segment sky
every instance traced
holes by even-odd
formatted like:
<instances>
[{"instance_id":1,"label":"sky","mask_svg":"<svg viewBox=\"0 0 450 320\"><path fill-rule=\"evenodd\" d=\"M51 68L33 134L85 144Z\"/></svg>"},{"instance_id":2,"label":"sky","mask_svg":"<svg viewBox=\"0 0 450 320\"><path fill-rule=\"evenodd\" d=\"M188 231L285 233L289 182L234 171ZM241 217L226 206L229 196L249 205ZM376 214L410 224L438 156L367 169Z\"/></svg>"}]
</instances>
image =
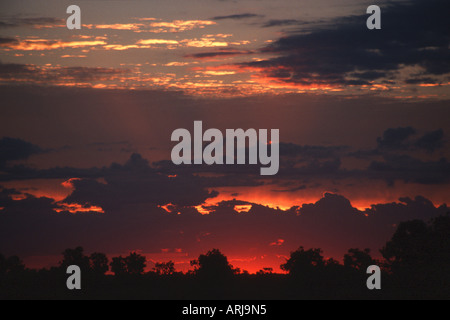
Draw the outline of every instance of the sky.
<instances>
[{"instance_id":1,"label":"sky","mask_svg":"<svg viewBox=\"0 0 450 320\"><path fill-rule=\"evenodd\" d=\"M401 220L429 219L448 211L450 178L448 135L450 127L450 24L448 20L449 2L444 0L376 1L382 11L382 30L368 30L366 8L375 1L286 0L110 1L0 0L0 253L20 255L29 266L47 267L57 262L63 249L82 245L87 252L102 251L111 256L138 250L152 262L175 260L178 270L187 270L190 261L214 247L223 250L233 265L254 273L265 266L277 269L298 246L323 248L325 256L340 259L349 248L371 248L376 257ZM259 176L259 166L175 165L170 161L172 131L182 127L192 131L195 120L202 120L205 128L280 129L280 172L272 177ZM81 7L82 30L67 30L67 8L74 3Z\"/></svg>"}]
</instances>

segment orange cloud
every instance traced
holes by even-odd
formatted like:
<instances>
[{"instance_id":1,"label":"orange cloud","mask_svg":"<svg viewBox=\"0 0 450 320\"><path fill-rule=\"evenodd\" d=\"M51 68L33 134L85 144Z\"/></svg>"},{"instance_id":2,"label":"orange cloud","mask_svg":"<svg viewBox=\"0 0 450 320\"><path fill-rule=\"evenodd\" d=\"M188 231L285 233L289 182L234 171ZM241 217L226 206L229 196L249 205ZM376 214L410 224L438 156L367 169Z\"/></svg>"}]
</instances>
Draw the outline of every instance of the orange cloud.
<instances>
[{"instance_id":1,"label":"orange cloud","mask_svg":"<svg viewBox=\"0 0 450 320\"><path fill-rule=\"evenodd\" d=\"M16 42L11 42L0 45L0 47L11 50L28 51L37 51L52 50L68 48L76 48L106 45L106 41L74 41L66 42L59 40L31 39L33 40L19 40Z\"/></svg>"},{"instance_id":2,"label":"orange cloud","mask_svg":"<svg viewBox=\"0 0 450 320\"><path fill-rule=\"evenodd\" d=\"M179 43L178 41L174 40L156 39L147 39L145 40L139 40L137 43L137 44L142 45L168 45L166 44L173 45L178 45Z\"/></svg>"},{"instance_id":3,"label":"orange cloud","mask_svg":"<svg viewBox=\"0 0 450 320\"><path fill-rule=\"evenodd\" d=\"M111 45L106 45L102 47L106 50L110 50L121 51L132 49L137 49L142 48L142 46L136 45L126 45L115 44Z\"/></svg>"},{"instance_id":4,"label":"orange cloud","mask_svg":"<svg viewBox=\"0 0 450 320\"><path fill-rule=\"evenodd\" d=\"M182 43L184 43L189 47L203 48L210 47L227 47L229 43L221 41L217 41L216 42L214 38L203 38L199 39L183 40Z\"/></svg>"},{"instance_id":5,"label":"orange cloud","mask_svg":"<svg viewBox=\"0 0 450 320\"><path fill-rule=\"evenodd\" d=\"M65 212L69 212L73 214L82 213L104 213L104 211L101 207L88 205L72 204L61 203L59 208L54 209L54 211L58 213Z\"/></svg>"},{"instance_id":6,"label":"orange cloud","mask_svg":"<svg viewBox=\"0 0 450 320\"><path fill-rule=\"evenodd\" d=\"M281 239L278 239L278 240L270 244L270 246L282 246L284 244L285 240Z\"/></svg>"},{"instance_id":7,"label":"orange cloud","mask_svg":"<svg viewBox=\"0 0 450 320\"><path fill-rule=\"evenodd\" d=\"M145 24L140 24L131 23L127 24L111 24L95 25L91 24L82 26L88 29L101 29L120 30L124 30L133 31L140 30L144 25Z\"/></svg>"},{"instance_id":8,"label":"orange cloud","mask_svg":"<svg viewBox=\"0 0 450 320\"><path fill-rule=\"evenodd\" d=\"M64 188L73 189L74 187L73 183L76 181L79 181L83 179L77 178L72 178L68 180L61 183L61 184Z\"/></svg>"},{"instance_id":9,"label":"orange cloud","mask_svg":"<svg viewBox=\"0 0 450 320\"><path fill-rule=\"evenodd\" d=\"M245 213L249 212L252 208L252 205L238 205L234 207L234 210L239 213Z\"/></svg>"},{"instance_id":10,"label":"orange cloud","mask_svg":"<svg viewBox=\"0 0 450 320\"><path fill-rule=\"evenodd\" d=\"M162 32L180 32L192 30L196 28L200 28L201 29L207 26L215 25L217 23L213 21L203 20L186 20L188 21L180 20L176 20L171 22L156 22L150 23L150 27L159 28L158 30Z\"/></svg>"},{"instance_id":11,"label":"orange cloud","mask_svg":"<svg viewBox=\"0 0 450 320\"><path fill-rule=\"evenodd\" d=\"M236 74L236 72L234 71L197 71L197 73L201 73L205 75L217 76L232 75Z\"/></svg>"}]
</instances>

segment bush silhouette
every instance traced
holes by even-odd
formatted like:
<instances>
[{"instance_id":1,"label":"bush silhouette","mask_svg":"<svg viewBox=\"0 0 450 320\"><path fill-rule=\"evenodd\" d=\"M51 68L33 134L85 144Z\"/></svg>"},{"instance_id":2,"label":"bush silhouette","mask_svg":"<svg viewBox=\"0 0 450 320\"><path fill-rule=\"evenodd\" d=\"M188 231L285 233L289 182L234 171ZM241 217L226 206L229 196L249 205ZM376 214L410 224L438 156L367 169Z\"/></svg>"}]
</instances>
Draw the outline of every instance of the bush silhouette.
<instances>
[{"instance_id":1,"label":"bush silhouette","mask_svg":"<svg viewBox=\"0 0 450 320\"><path fill-rule=\"evenodd\" d=\"M0 255L0 276L4 276L8 274L17 274L21 273L25 271L25 266L19 257L15 256L10 256L12 257L7 258L1 254Z\"/></svg>"},{"instance_id":2,"label":"bush silhouette","mask_svg":"<svg viewBox=\"0 0 450 320\"><path fill-rule=\"evenodd\" d=\"M95 275L104 275L109 269L109 261L106 255L102 253L94 253L90 255L90 267L92 271Z\"/></svg>"},{"instance_id":3,"label":"bush silhouette","mask_svg":"<svg viewBox=\"0 0 450 320\"><path fill-rule=\"evenodd\" d=\"M223 299L230 300L331 299L450 299L450 214L433 220L428 224L421 221L409 221L400 224L395 233L381 251L385 260L379 262L372 259L370 250L350 249L344 257L344 265L333 259L325 260L321 249L306 249L302 247L292 253L281 267L289 275L273 273L272 268L264 268L255 275L240 273L229 263L228 258L217 249L201 255L190 264L196 269L185 274L180 273L175 276L167 276L176 274L174 262L156 263L152 274L136 277L143 274L146 266L146 258L134 251L126 257L114 257L109 265L116 276L105 276L99 277L91 275L102 275L108 270L108 258L103 253L93 253L89 257L84 254L82 247L65 250L59 268L36 270L26 269L19 257L6 257L0 254L0 299L52 299L59 298L128 299ZM91 270L86 278L86 289L76 296L64 287L67 276L60 268L74 264ZM366 265L377 264L384 267L382 276L383 290L377 292L368 290L366 286Z\"/></svg>"},{"instance_id":4,"label":"bush silhouette","mask_svg":"<svg viewBox=\"0 0 450 320\"><path fill-rule=\"evenodd\" d=\"M85 272L89 272L90 270L90 261L89 257L84 255L84 250L82 247L78 247L74 249L66 249L63 253L63 259L60 263L60 265L64 272L69 266L74 265L78 266L81 270Z\"/></svg>"},{"instance_id":5,"label":"bush silhouette","mask_svg":"<svg viewBox=\"0 0 450 320\"><path fill-rule=\"evenodd\" d=\"M127 274L127 266L126 259L121 256L117 257L112 258L112 261L110 265L111 267L111 271L117 276L121 276Z\"/></svg>"},{"instance_id":6,"label":"bush silhouette","mask_svg":"<svg viewBox=\"0 0 450 320\"><path fill-rule=\"evenodd\" d=\"M344 266L350 268L355 269L359 271L366 271L368 267L372 265L376 265L378 263L371 257L370 253L370 249L361 250L357 249L349 249L347 254L344 257Z\"/></svg>"},{"instance_id":7,"label":"bush silhouette","mask_svg":"<svg viewBox=\"0 0 450 320\"><path fill-rule=\"evenodd\" d=\"M300 247L297 251L291 252L290 257L286 262L286 263L280 266L282 270L287 272L291 275L295 276L310 275L310 274L320 270L325 266L325 262L322 253L322 249L313 249L305 250L304 247Z\"/></svg>"},{"instance_id":8,"label":"bush silhouette","mask_svg":"<svg viewBox=\"0 0 450 320\"><path fill-rule=\"evenodd\" d=\"M382 255L387 261L393 272L400 272L418 268L433 268L441 270L448 270L450 266L450 214L436 218L428 226L424 221L417 220L401 223L390 241L385 245L381 251Z\"/></svg>"},{"instance_id":9,"label":"bush silhouette","mask_svg":"<svg viewBox=\"0 0 450 320\"><path fill-rule=\"evenodd\" d=\"M129 255L129 256L125 258L127 267L127 273L131 275L138 275L143 274L146 267L146 258L143 256L134 252Z\"/></svg>"},{"instance_id":10,"label":"bush silhouette","mask_svg":"<svg viewBox=\"0 0 450 320\"><path fill-rule=\"evenodd\" d=\"M143 274L146 267L146 258L143 256L134 252L132 252L129 256L125 257L125 258L121 256L113 258L111 264L111 270L116 276L127 275L139 275Z\"/></svg>"},{"instance_id":11,"label":"bush silhouette","mask_svg":"<svg viewBox=\"0 0 450 320\"><path fill-rule=\"evenodd\" d=\"M161 276L162 275L166 276L168 275L172 275L176 273L175 266L174 262L170 261L166 263L156 263L154 269L153 267L153 272L157 273L156 274Z\"/></svg>"},{"instance_id":12,"label":"bush silhouette","mask_svg":"<svg viewBox=\"0 0 450 320\"><path fill-rule=\"evenodd\" d=\"M200 255L198 260L191 261L191 266L195 267L195 274L202 278L213 280L217 280L224 279L232 277L235 273L233 266L229 264L227 257L221 253L218 249L213 249L205 255Z\"/></svg>"}]
</instances>

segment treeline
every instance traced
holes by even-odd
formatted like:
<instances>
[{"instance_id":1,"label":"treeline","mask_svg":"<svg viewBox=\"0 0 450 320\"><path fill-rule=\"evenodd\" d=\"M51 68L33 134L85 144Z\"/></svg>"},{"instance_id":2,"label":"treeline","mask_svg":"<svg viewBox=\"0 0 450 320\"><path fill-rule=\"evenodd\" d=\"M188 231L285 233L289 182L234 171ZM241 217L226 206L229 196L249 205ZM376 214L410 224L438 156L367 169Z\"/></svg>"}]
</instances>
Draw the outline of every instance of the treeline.
<instances>
[{"instance_id":1,"label":"treeline","mask_svg":"<svg viewBox=\"0 0 450 320\"><path fill-rule=\"evenodd\" d=\"M63 299L67 298L116 299L333 299L450 299L450 214L432 220L429 224L418 220L401 223L392 238L380 251L384 259L380 261L373 259L369 249L362 250L354 248L349 250L341 263L334 259L324 259L322 249L306 249L300 246L281 267L287 274L275 274L271 268L265 268L253 275L232 266L225 255L215 248L190 263L194 270L185 273L177 272L173 261L156 263L150 272L145 272L147 265L146 257L133 251L126 257L114 257L110 261L104 253L85 254L82 247L65 250L59 266L50 269L34 270L27 269L20 259L14 256L7 258L0 254L0 299ZM69 265L78 265L82 271L83 287L81 291L68 291L65 285L66 271ZM369 291L366 286L366 281L369 276L366 271L370 265L380 266L382 270L382 290Z\"/></svg>"}]
</instances>

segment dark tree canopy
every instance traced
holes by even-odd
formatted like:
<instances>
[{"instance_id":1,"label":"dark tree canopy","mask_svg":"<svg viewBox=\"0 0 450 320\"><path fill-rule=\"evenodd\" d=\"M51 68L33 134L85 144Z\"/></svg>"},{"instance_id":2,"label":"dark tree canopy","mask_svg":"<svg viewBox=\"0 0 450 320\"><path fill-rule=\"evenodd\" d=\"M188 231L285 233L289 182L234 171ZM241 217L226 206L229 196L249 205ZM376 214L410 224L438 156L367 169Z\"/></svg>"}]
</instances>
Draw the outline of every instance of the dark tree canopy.
<instances>
[{"instance_id":1,"label":"dark tree canopy","mask_svg":"<svg viewBox=\"0 0 450 320\"><path fill-rule=\"evenodd\" d=\"M290 258L280 268L289 274L273 274L273 268L264 268L255 275L251 275L245 272L241 273L230 264L227 257L217 249L212 250L190 263L196 269L187 273L175 273L175 262L156 263L151 274L143 275L146 267L146 257L134 252L125 257L114 257L110 264L111 270L116 276L104 275L108 268L108 259L105 254L97 253L86 256L81 247L65 250L59 268L36 270L26 269L21 260L15 256L8 258L0 254L0 300L21 297L51 299L63 297L73 298L73 292L67 291L61 276L62 266L77 265L81 267L84 275L88 269L87 276L82 279L90 290L83 290L80 297L99 299L109 298L114 299L132 298L145 299L216 299L235 300L319 299L450 299L450 214L436 218L428 224L418 220L401 223L394 234L381 251L385 259L381 261L372 260L370 250L350 249L344 257L344 265L333 259L324 259L321 249L306 249L302 247L290 254ZM367 275L366 270L368 265L377 265L382 268L383 290L368 290L366 286Z\"/></svg>"},{"instance_id":2,"label":"dark tree canopy","mask_svg":"<svg viewBox=\"0 0 450 320\"><path fill-rule=\"evenodd\" d=\"M419 220L405 222L400 224L392 238L381 251L382 255L388 262L393 271L409 269L420 267L433 267L439 270L448 270L450 266L450 214L435 219L429 224Z\"/></svg>"},{"instance_id":3,"label":"dark tree canopy","mask_svg":"<svg viewBox=\"0 0 450 320\"><path fill-rule=\"evenodd\" d=\"M159 275L172 275L176 273L174 261L170 261L166 263L156 263L154 268L153 269L154 272Z\"/></svg>"},{"instance_id":4,"label":"dark tree canopy","mask_svg":"<svg viewBox=\"0 0 450 320\"><path fill-rule=\"evenodd\" d=\"M232 265L230 265L226 256L221 253L218 249L213 249L205 255L200 255L198 260L191 261L191 266L195 267L195 273L199 276L204 277L210 279L215 279L226 278L231 276L236 273Z\"/></svg>"},{"instance_id":5,"label":"dark tree canopy","mask_svg":"<svg viewBox=\"0 0 450 320\"><path fill-rule=\"evenodd\" d=\"M322 253L323 253L321 249L313 249L305 250L302 246L296 251L291 253L290 257L285 264L281 265L281 269L287 272L292 275L297 275L308 274L323 268L325 266L325 262Z\"/></svg>"},{"instance_id":6,"label":"dark tree canopy","mask_svg":"<svg viewBox=\"0 0 450 320\"><path fill-rule=\"evenodd\" d=\"M94 253L90 255L90 264L92 272L97 275L104 275L109 269L109 261L106 255L102 253Z\"/></svg>"},{"instance_id":7,"label":"dark tree canopy","mask_svg":"<svg viewBox=\"0 0 450 320\"><path fill-rule=\"evenodd\" d=\"M68 266L74 265L79 266L81 270L86 272L90 270L90 262L89 257L84 255L84 250L82 247L78 247L74 249L66 249L63 253L63 259L60 263L61 268L65 270Z\"/></svg>"},{"instance_id":8,"label":"dark tree canopy","mask_svg":"<svg viewBox=\"0 0 450 320\"><path fill-rule=\"evenodd\" d=\"M143 256L134 252L124 259L126 260L127 270L128 274L133 275L138 275L143 274L146 267L146 258Z\"/></svg>"},{"instance_id":9,"label":"dark tree canopy","mask_svg":"<svg viewBox=\"0 0 450 320\"><path fill-rule=\"evenodd\" d=\"M24 271L25 270L25 266L20 258L16 256L12 256L8 258L7 258L1 254L0 255L0 276L3 276L7 274L18 274Z\"/></svg>"},{"instance_id":10,"label":"dark tree canopy","mask_svg":"<svg viewBox=\"0 0 450 320\"><path fill-rule=\"evenodd\" d=\"M132 252L129 256L125 257L120 256L112 259L111 266L111 271L116 275L140 275L144 273L146 266L146 258L138 253Z\"/></svg>"},{"instance_id":11,"label":"dark tree canopy","mask_svg":"<svg viewBox=\"0 0 450 320\"><path fill-rule=\"evenodd\" d=\"M112 261L110 265L111 267L111 271L117 276L119 276L127 274L127 266L125 258L124 258L121 256L117 257L112 258Z\"/></svg>"},{"instance_id":12,"label":"dark tree canopy","mask_svg":"<svg viewBox=\"0 0 450 320\"><path fill-rule=\"evenodd\" d=\"M349 249L347 254L344 257L344 266L347 267L362 271L366 271L369 266L377 264L375 260L371 257L370 253L370 249L361 250L357 249Z\"/></svg>"},{"instance_id":13,"label":"dark tree canopy","mask_svg":"<svg viewBox=\"0 0 450 320\"><path fill-rule=\"evenodd\" d=\"M6 258L1 253L0 256L0 275L2 275L6 274L7 270Z\"/></svg>"}]
</instances>

